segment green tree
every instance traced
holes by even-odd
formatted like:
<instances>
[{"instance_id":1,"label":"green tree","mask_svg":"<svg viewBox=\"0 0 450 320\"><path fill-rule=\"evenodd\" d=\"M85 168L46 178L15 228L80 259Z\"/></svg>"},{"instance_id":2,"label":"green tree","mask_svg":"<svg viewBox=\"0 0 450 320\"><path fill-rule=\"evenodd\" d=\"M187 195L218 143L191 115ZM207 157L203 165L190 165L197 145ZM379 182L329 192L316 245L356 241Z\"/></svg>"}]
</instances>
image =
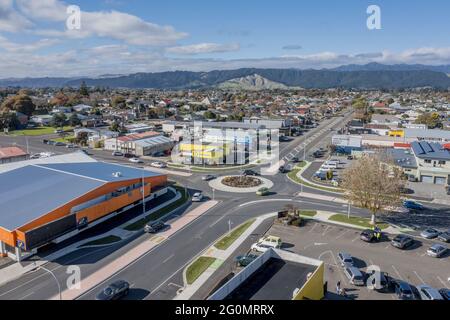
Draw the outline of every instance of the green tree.
<instances>
[{"instance_id":1,"label":"green tree","mask_svg":"<svg viewBox=\"0 0 450 320\"><path fill-rule=\"evenodd\" d=\"M79 93L81 96L88 97L89 95L89 91L87 86L85 82L86 81L82 81L80 85Z\"/></svg>"},{"instance_id":2,"label":"green tree","mask_svg":"<svg viewBox=\"0 0 450 320\"><path fill-rule=\"evenodd\" d=\"M67 118L65 114L61 113L56 113L58 114L54 114L51 123L51 125L56 128L58 127L62 127L66 124Z\"/></svg>"},{"instance_id":3,"label":"green tree","mask_svg":"<svg viewBox=\"0 0 450 320\"><path fill-rule=\"evenodd\" d=\"M20 123L17 117L14 113L6 112L0 114L0 130L4 131L2 130L6 129L13 130L17 129L20 125Z\"/></svg>"},{"instance_id":4,"label":"green tree","mask_svg":"<svg viewBox=\"0 0 450 320\"><path fill-rule=\"evenodd\" d=\"M115 108L119 108L121 109L126 107L126 100L123 96L119 95L117 95L113 97L111 102L113 107Z\"/></svg>"},{"instance_id":5,"label":"green tree","mask_svg":"<svg viewBox=\"0 0 450 320\"><path fill-rule=\"evenodd\" d=\"M425 124L430 129L434 129L440 127L442 127L442 124L439 113L433 112L435 113L424 113L420 115L419 116L416 121L417 124Z\"/></svg>"},{"instance_id":6,"label":"green tree","mask_svg":"<svg viewBox=\"0 0 450 320\"><path fill-rule=\"evenodd\" d=\"M81 122L76 113L73 113L69 118L69 125L74 127L82 124L81 123Z\"/></svg>"},{"instance_id":7,"label":"green tree","mask_svg":"<svg viewBox=\"0 0 450 320\"><path fill-rule=\"evenodd\" d=\"M22 93L8 99L3 102L0 108L0 111L16 111L24 114L28 116L31 116L35 110L35 106L32 100L29 96Z\"/></svg>"}]
</instances>

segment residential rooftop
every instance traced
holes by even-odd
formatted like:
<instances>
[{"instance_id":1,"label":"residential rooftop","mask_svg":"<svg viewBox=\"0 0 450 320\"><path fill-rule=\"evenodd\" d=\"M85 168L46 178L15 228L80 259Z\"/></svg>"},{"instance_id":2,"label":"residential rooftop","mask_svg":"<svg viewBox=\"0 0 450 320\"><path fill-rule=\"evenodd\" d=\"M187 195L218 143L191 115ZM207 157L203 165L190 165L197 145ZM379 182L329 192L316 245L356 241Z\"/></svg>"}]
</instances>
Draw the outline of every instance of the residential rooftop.
<instances>
[{"instance_id":1,"label":"residential rooftop","mask_svg":"<svg viewBox=\"0 0 450 320\"><path fill-rule=\"evenodd\" d=\"M450 150L444 148L444 146L440 144L435 142L431 142L421 141L420 142L414 141L411 145L413 151L416 156L421 159L432 160L439 160L450 161Z\"/></svg>"}]
</instances>

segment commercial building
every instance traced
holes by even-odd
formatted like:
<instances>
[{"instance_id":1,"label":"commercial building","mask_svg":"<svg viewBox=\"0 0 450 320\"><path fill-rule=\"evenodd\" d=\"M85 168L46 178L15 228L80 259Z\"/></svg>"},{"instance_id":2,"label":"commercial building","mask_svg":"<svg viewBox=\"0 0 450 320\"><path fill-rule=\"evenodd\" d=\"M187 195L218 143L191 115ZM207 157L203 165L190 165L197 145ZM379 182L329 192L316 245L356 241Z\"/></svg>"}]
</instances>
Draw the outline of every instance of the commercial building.
<instances>
[{"instance_id":1,"label":"commercial building","mask_svg":"<svg viewBox=\"0 0 450 320\"><path fill-rule=\"evenodd\" d=\"M208 300L320 300L324 298L325 291L324 284L324 262L322 261L302 256L291 252L271 248L255 260L241 271L210 296Z\"/></svg>"},{"instance_id":2,"label":"commercial building","mask_svg":"<svg viewBox=\"0 0 450 320\"><path fill-rule=\"evenodd\" d=\"M152 131L145 132L136 134L131 134L124 136L105 140L104 145L104 149L110 151L121 151L121 152L133 154L137 156L145 156L160 152L167 152L171 150L174 146L174 142L170 139L161 135L160 133Z\"/></svg>"},{"instance_id":3,"label":"commercial building","mask_svg":"<svg viewBox=\"0 0 450 320\"><path fill-rule=\"evenodd\" d=\"M19 261L24 257L35 253L38 248L52 242L57 242L77 234L82 230L86 229L142 203L143 198L150 199L165 193L167 181L167 175L129 167L95 161L85 156L74 154L73 159L81 157L80 161L86 158L86 162L72 162L69 156L26 161L12 165L0 172L0 248L0 255L7 255Z\"/></svg>"},{"instance_id":4,"label":"commercial building","mask_svg":"<svg viewBox=\"0 0 450 320\"><path fill-rule=\"evenodd\" d=\"M362 148L362 136L348 135L333 135L332 140L332 146L333 144L336 148L337 153L342 153L349 154L353 152L351 151L357 150L361 150Z\"/></svg>"},{"instance_id":5,"label":"commercial building","mask_svg":"<svg viewBox=\"0 0 450 320\"><path fill-rule=\"evenodd\" d=\"M23 161L28 159L29 158L29 154L17 147L6 147L4 148L0 148L0 164L3 164L12 162Z\"/></svg>"}]
</instances>

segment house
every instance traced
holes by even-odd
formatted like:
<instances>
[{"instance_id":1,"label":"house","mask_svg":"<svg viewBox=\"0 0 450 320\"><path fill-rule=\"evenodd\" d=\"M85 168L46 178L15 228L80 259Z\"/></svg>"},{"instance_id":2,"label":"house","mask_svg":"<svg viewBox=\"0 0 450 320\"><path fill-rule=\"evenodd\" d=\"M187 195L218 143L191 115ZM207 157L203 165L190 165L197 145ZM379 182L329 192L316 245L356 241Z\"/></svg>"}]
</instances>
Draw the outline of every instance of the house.
<instances>
[{"instance_id":1,"label":"house","mask_svg":"<svg viewBox=\"0 0 450 320\"><path fill-rule=\"evenodd\" d=\"M51 112L49 113L54 114L62 113L67 114L72 113L72 107L59 106L55 106Z\"/></svg>"},{"instance_id":2,"label":"house","mask_svg":"<svg viewBox=\"0 0 450 320\"><path fill-rule=\"evenodd\" d=\"M33 116L30 118L30 122L43 126L48 126L54 117L51 115L35 115L37 116Z\"/></svg>"},{"instance_id":3,"label":"house","mask_svg":"<svg viewBox=\"0 0 450 320\"><path fill-rule=\"evenodd\" d=\"M90 112L93 108L92 106L81 104L77 105L72 107L74 111L79 112Z\"/></svg>"},{"instance_id":4,"label":"house","mask_svg":"<svg viewBox=\"0 0 450 320\"><path fill-rule=\"evenodd\" d=\"M5 148L0 148L0 164L3 164L12 162L23 161L28 159L29 158L29 154L17 147L3 147Z\"/></svg>"}]
</instances>

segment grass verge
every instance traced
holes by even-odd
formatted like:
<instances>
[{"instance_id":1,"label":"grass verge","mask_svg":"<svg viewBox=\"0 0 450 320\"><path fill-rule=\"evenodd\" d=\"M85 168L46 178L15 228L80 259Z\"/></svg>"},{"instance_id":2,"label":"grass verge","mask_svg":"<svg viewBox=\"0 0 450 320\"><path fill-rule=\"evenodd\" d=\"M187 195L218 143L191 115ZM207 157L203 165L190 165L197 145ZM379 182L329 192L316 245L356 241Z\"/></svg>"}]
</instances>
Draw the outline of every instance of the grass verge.
<instances>
[{"instance_id":1,"label":"grass verge","mask_svg":"<svg viewBox=\"0 0 450 320\"><path fill-rule=\"evenodd\" d=\"M205 271L214 263L216 259L211 257L199 257L198 259L187 268L186 275L186 279L188 284L190 285L195 282L201 274Z\"/></svg>"},{"instance_id":2,"label":"grass verge","mask_svg":"<svg viewBox=\"0 0 450 320\"><path fill-rule=\"evenodd\" d=\"M167 206L162 208L135 222L126 226L124 229L128 231L137 231L143 228L148 222L157 220L186 203L189 199L189 194L186 193L184 188L177 186L173 187L181 194L181 198Z\"/></svg>"},{"instance_id":3,"label":"grass verge","mask_svg":"<svg viewBox=\"0 0 450 320\"><path fill-rule=\"evenodd\" d=\"M61 128L47 127L39 127L37 128L33 128L21 130L12 131L11 130L10 135L17 136L38 136L45 135L54 134L55 130L59 129ZM73 130L73 127L69 126L66 126L62 129L65 131L69 131Z\"/></svg>"},{"instance_id":4,"label":"grass verge","mask_svg":"<svg viewBox=\"0 0 450 320\"><path fill-rule=\"evenodd\" d=\"M233 243L254 223L256 219L252 219L239 226L233 230L232 231L232 232L225 236L214 245L216 248L220 250L224 250L228 249L231 245Z\"/></svg>"},{"instance_id":5,"label":"grass verge","mask_svg":"<svg viewBox=\"0 0 450 320\"><path fill-rule=\"evenodd\" d=\"M337 214L332 216L327 220L338 222L345 223L365 228L372 228L371 221L370 219L358 217L350 217L350 220L346 215L342 214ZM378 227L382 228L380 229L385 229L389 227L389 224L385 223L377 223Z\"/></svg>"},{"instance_id":6,"label":"grass verge","mask_svg":"<svg viewBox=\"0 0 450 320\"><path fill-rule=\"evenodd\" d=\"M111 244L122 240L120 237L112 235L92 241L84 244L79 247L95 246Z\"/></svg>"},{"instance_id":7,"label":"grass verge","mask_svg":"<svg viewBox=\"0 0 450 320\"><path fill-rule=\"evenodd\" d=\"M313 217L317 215L317 211L309 210L303 210L299 212L301 216Z\"/></svg>"},{"instance_id":8,"label":"grass verge","mask_svg":"<svg viewBox=\"0 0 450 320\"><path fill-rule=\"evenodd\" d=\"M298 173L302 171L306 164L301 165L303 166L298 165L288 173L288 178L295 183L304 185L304 186L329 192L338 193L343 193L342 189L335 188L331 188L315 185L312 184L298 177Z\"/></svg>"}]
</instances>

